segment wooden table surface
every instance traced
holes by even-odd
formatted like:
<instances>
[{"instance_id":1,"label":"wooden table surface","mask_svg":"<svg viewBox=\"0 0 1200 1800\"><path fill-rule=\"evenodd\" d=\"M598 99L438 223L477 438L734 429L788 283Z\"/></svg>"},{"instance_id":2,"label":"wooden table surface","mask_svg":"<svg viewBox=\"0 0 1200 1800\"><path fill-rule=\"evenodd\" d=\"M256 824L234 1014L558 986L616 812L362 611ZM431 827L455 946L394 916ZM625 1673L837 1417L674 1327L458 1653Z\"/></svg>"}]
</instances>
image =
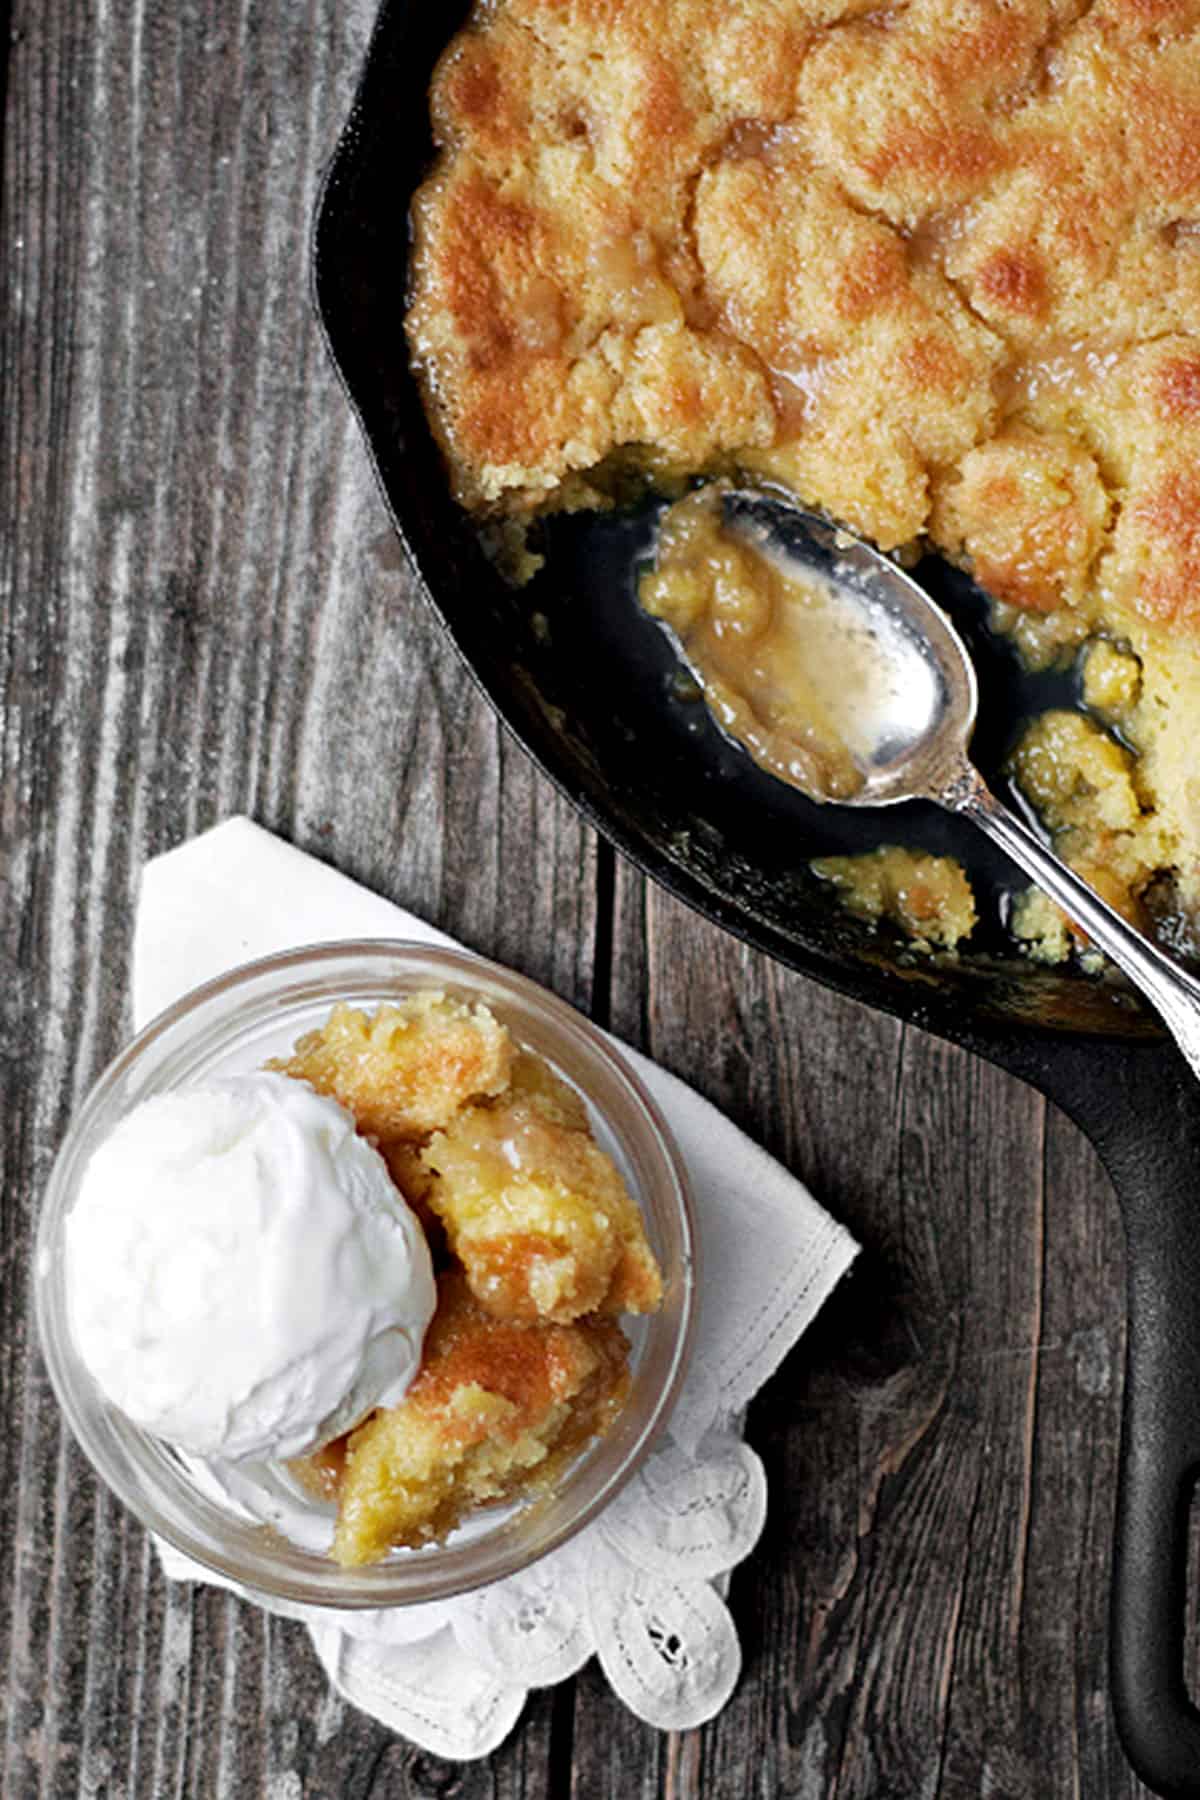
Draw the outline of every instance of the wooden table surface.
<instances>
[{"instance_id":1,"label":"wooden table surface","mask_svg":"<svg viewBox=\"0 0 1200 1800\"><path fill-rule=\"evenodd\" d=\"M612 857L499 728L413 590L312 312L307 273L309 218L366 46L374 0L11 0L4 135L0 566L3 727L3 1283L0 1289L0 1659L8 1672L0 1781L3 1800L193 1797L625 1797L1108 1800L1144 1793L1123 1762L1107 1702L1105 1617L1124 1336L1122 1238L1112 1193L1085 1141L1030 1090L938 1042L823 992L703 923ZM748 1430L768 1469L773 1500L763 1541L731 1585L746 1671L725 1714L702 1731L663 1736L625 1714L596 1670L532 1699L515 1734L486 1762L454 1766L415 1750L331 1697L301 1629L209 1591L164 1586L143 1531L97 1486L58 1418L28 1315L28 1253L40 1195L71 1110L128 1033L129 946L139 871L145 858L241 810L484 951L544 982L688 1079L800 1175L867 1246L862 1265L752 1409Z\"/></svg>"}]
</instances>

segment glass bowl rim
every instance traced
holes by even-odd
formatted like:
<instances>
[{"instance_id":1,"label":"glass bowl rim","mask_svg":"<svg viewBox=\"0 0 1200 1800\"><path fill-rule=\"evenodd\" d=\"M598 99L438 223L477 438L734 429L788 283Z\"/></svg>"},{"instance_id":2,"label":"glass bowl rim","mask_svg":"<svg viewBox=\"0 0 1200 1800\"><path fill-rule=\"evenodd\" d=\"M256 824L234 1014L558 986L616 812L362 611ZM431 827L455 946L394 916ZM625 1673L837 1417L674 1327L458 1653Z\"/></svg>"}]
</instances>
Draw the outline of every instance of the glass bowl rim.
<instances>
[{"instance_id":1,"label":"glass bowl rim","mask_svg":"<svg viewBox=\"0 0 1200 1800\"><path fill-rule=\"evenodd\" d=\"M96 1474L145 1527L206 1570L249 1591L308 1606L358 1610L442 1600L513 1574L556 1550L596 1518L639 1469L675 1405L686 1373L695 1335L699 1248L694 1205L687 1169L670 1127L621 1044L563 999L524 975L455 945L404 938L360 937L311 943L254 958L197 985L152 1018L104 1067L73 1114L42 1196L35 1240L33 1274L36 1325L42 1354L61 1413ZM489 1550L487 1537L353 1570L322 1561L319 1574L248 1565L248 1558L184 1531L138 1488L124 1461L117 1460L75 1396L75 1369L86 1376L70 1343L64 1297L53 1293L53 1255L66 1213L71 1159L125 1076L159 1040L217 1001L275 977L287 988L338 964L412 961L414 979L439 976L466 989L484 979L543 1016L553 1033L603 1065L628 1102L669 1199L679 1237L677 1322L663 1379L624 1453L588 1498L537 1538L531 1551L516 1540ZM193 1492L169 1462L187 1508L221 1519L215 1503ZM123 1418L115 1429L135 1447L161 1445ZM574 1467L594 1465L608 1441L604 1439ZM521 1516L533 1518L556 1498L528 1503ZM600 1110L618 1141L629 1139Z\"/></svg>"}]
</instances>

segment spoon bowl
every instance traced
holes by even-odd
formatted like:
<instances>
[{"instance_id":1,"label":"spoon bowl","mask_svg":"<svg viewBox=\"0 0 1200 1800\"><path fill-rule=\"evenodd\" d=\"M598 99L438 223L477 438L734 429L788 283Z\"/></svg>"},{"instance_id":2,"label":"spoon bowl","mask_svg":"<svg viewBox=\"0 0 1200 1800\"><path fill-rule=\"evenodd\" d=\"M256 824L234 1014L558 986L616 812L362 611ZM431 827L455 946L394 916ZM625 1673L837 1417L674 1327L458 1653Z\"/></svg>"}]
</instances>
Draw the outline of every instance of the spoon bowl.
<instances>
[{"instance_id":1,"label":"spoon bowl","mask_svg":"<svg viewBox=\"0 0 1200 1800\"><path fill-rule=\"evenodd\" d=\"M966 647L949 618L908 574L876 548L769 490L733 489L722 492L723 530L761 558L803 602L787 612L794 656L780 679L794 675L796 710L819 706L823 728L862 777L852 792L823 785L821 761L774 758L768 769L820 802L876 808L914 799L930 800L969 819L996 843L1132 981L1158 1011L1192 1068L1200 1077L1200 985L1098 894L992 794L967 756L977 707L977 682Z\"/></svg>"},{"instance_id":2,"label":"spoon bowl","mask_svg":"<svg viewBox=\"0 0 1200 1800\"><path fill-rule=\"evenodd\" d=\"M851 669L856 679L823 684L824 709L860 771L863 783L852 795L831 793L822 785L822 764L810 763L790 779L814 800L856 806L886 806L917 798L940 799L948 783L960 773L977 711L977 678L965 645L946 614L903 569L868 544L768 491L737 489L723 494L724 527L788 579L819 584L826 602L814 622L826 629L835 618L839 674Z\"/></svg>"}]
</instances>

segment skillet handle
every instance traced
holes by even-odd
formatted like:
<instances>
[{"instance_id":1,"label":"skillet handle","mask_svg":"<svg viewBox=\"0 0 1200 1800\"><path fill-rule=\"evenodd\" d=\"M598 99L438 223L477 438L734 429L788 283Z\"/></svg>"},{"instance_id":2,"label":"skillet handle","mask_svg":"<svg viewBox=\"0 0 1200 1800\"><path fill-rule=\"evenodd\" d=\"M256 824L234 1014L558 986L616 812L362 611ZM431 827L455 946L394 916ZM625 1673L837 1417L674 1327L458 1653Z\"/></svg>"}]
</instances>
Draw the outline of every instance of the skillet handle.
<instances>
[{"instance_id":1,"label":"skillet handle","mask_svg":"<svg viewBox=\"0 0 1200 1800\"><path fill-rule=\"evenodd\" d=\"M1110 1612L1110 1653L1114 1710L1126 1754L1145 1784L1161 1797L1200 1797L1200 1712L1188 1697L1183 1676L1189 1518L1200 1461L1200 1086L1173 1047L1116 1048L1102 1044L1081 1054L1073 1079L1060 1067L1037 1082L1088 1132L1115 1185L1126 1231L1128 1314L1126 1366Z\"/></svg>"}]
</instances>

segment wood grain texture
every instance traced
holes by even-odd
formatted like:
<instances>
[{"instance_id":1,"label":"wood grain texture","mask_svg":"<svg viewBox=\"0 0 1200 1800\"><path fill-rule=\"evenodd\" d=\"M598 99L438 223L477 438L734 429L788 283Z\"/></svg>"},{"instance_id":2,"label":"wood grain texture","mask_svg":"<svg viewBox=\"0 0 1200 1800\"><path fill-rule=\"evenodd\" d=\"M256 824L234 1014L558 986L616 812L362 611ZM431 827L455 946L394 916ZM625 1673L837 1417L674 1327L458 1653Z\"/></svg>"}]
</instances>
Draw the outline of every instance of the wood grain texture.
<instances>
[{"instance_id":1,"label":"wood grain texture","mask_svg":"<svg viewBox=\"0 0 1200 1800\"><path fill-rule=\"evenodd\" d=\"M618 866L497 727L415 594L311 312L306 258L311 210L367 41L373 0L13 0L3 170L0 595L3 1109L0 1241L0 1658L8 1674L0 1737L1 1800L127 1800L625 1797L940 1800L1129 1800L1140 1792L1116 1745L1106 1694L1104 1613L1121 1383L1123 1247L1110 1190L1081 1138L1027 1089L943 1046L822 992L724 937ZM774 1496L765 1541L732 1583L747 1670L727 1712L706 1730L665 1738L624 1714L593 1667L557 1694L535 1696L511 1741L483 1764L451 1766L401 1743L330 1696L302 1632L217 1593L164 1587L145 1536L97 1486L62 1428L33 1341L26 1272L38 1198L71 1109L128 1029L125 994L137 876L146 856L240 809L593 1012L694 1083L793 1168L864 1240L863 1262L749 1416Z\"/></svg>"},{"instance_id":2,"label":"wood grain texture","mask_svg":"<svg viewBox=\"0 0 1200 1800\"><path fill-rule=\"evenodd\" d=\"M762 1546L734 1580L732 1601L747 1652L747 1674L730 1708L676 1757L677 1792L872 1800L1144 1794L1118 1748L1107 1699L1105 1616L1123 1352L1123 1251L1114 1198L1086 1142L1032 1091L954 1049L821 991L740 947L625 871L618 880L616 1024L716 1101L832 1204L867 1246L860 1265L751 1411L748 1434L767 1461L773 1501ZM577 1727L575 1757L600 1775L616 1755L609 1735L591 1747Z\"/></svg>"}]
</instances>

